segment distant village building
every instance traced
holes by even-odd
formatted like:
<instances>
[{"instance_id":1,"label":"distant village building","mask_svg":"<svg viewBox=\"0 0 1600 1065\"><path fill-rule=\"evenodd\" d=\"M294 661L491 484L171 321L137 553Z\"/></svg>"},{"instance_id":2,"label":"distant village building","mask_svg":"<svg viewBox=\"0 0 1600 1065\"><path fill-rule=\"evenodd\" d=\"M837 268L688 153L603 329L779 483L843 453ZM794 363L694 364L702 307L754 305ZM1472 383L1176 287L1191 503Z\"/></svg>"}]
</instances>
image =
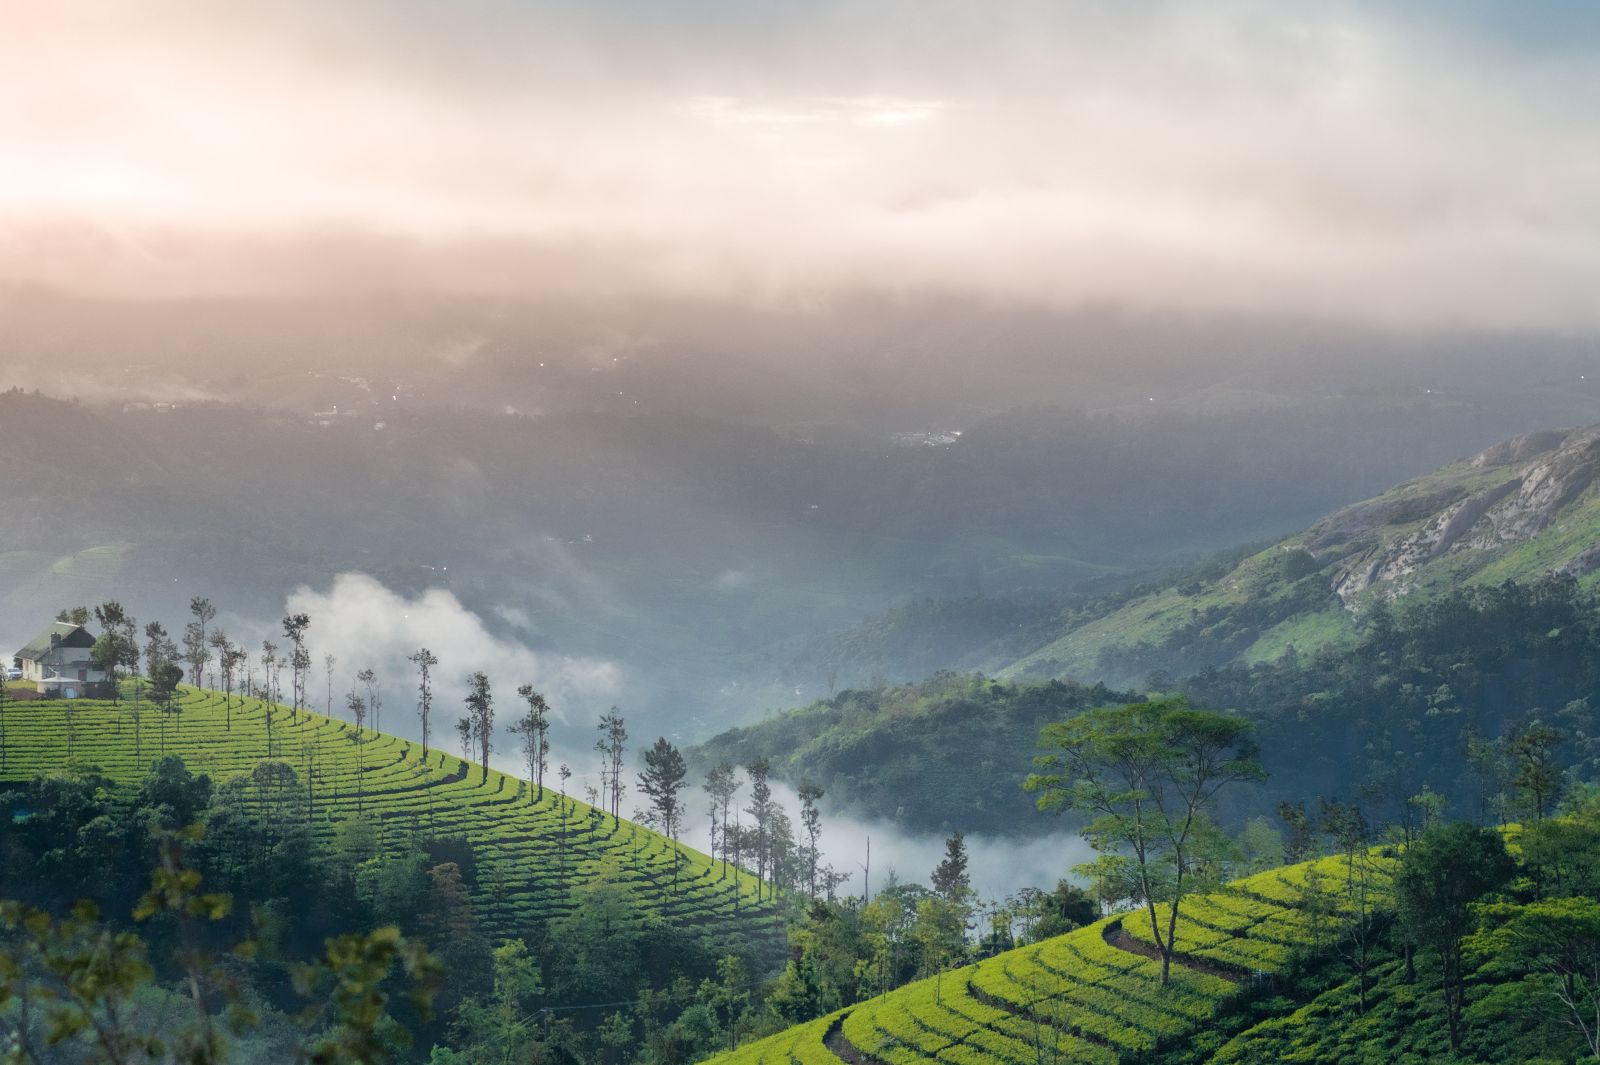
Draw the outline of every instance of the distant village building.
<instances>
[{"instance_id":1,"label":"distant village building","mask_svg":"<svg viewBox=\"0 0 1600 1065\"><path fill-rule=\"evenodd\" d=\"M104 672L94 667L91 661L91 650L97 640L85 627L68 622L55 622L15 655L17 665L22 669L22 680L35 682L41 693L60 698L78 698L104 686L108 678Z\"/></svg>"}]
</instances>

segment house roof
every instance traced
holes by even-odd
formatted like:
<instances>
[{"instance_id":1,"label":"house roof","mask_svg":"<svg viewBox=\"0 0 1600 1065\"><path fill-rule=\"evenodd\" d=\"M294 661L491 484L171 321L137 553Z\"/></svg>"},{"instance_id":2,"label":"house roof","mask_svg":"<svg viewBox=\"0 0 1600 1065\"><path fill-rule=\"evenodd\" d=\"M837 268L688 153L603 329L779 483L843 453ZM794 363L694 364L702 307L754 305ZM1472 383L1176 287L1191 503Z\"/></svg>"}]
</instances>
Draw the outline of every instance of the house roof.
<instances>
[{"instance_id":1,"label":"house roof","mask_svg":"<svg viewBox=\"0 0 1600 1065\"><path fill-rule=\"evenodd\" d=\"M40 661L48 654L52 647L52 636L59 635L61 645L72 648L88 648L94 646L95 638L82 626L67 622L55 622L16 653L16 658Z\"/></svg>"}]
</instances>

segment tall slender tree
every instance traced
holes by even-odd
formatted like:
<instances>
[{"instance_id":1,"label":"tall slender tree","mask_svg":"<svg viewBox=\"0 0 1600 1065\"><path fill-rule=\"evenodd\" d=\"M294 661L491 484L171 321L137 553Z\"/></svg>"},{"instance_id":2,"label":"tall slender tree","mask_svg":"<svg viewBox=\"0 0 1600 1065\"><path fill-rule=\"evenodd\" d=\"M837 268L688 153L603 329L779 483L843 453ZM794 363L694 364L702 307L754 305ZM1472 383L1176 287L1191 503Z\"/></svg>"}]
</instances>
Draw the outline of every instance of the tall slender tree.
<instances>
[{"instance_id":1,"label":"tall slender tree","mask_svg":"<svg viewBox=\"0 0 1600 1065\"><path fill-rule=\"evenodd\" d=\"M765 757L760 757L748 764L745 768L751 787L751 805L744 810L755 820L752 842L755 852L758 902L762 884L769 874L770 860L772 856L772 823L776 805L772 797L772 789L769 781L770 761Z\"/></svg>"},{"instance_id":2,"label":"tall slender tree","mask_svg":"<svg viewBox=\"0 0 1600 1065\"><path fill-rule=\"evenodd\" d=\"M947 901L958 901L971 890L968 856L963 832L958 831L946 839L946 854L931 874L931 886L936 894Z\"/></svg>"},{"instance_id":3,"label":"tall slender tree","mask_svg":"<svg viewBox=\"0 0 1600 1065\"><path fill-rule=\"evenodd\" d=\"M159 621L150 621L143 627L146 640L144 651L144 672L152 687L152 696L159 669L166 663L166 655L170 642L166 631ZM140 701L136 699L133 715L135 736L136 762L142 766L142 709Z\"/></svg>"},{"instance_id":4,"label":"tall slender tree","mask_svg":"<svg viewBox=\"0 0 1600 1065\"><path fill-rule=\"evenodd\" d=\"M465 700L468 711L472 736L476 740L481 757L481 783L486 784L489 760L493 744L493 702L489 679L484 672L478 671L468 675L468 693Z\"/></svg>"},{"instance_id":5,"label":"tall slender tree","mask_svg":"<svg viewBox=\"0 0 1600 1065\"><path fill-rule=\"evenodd\" d=\"M613 706L608 713L601 717L597 727L601 735L594 746L604 757L603 777L610 790L610 812L614 819L620 817L620 802L625 789L623 778L626 743L628 735L624 719L617 707Z\"/></svg>"},{"instance_id":6,"label":"tall slender tree","mask_svg":"<svg viewBox=\"0 0 1600 1065\"><path fill-rule=\"evenodd\" d=\"M462 763L464 772L470 759L474 734L473 721L469 716L463 716L457 719L454 727L462 749Z\"/></svg>"},{"instance_id":7,"label":"tall slender tree","mask_svg":"<svg viewBox=\"0 0 1600 1065\"><path fill-rule=\"evenodd\" d=\"M708 771L702 788L709 800L710 840L710 854L714 857L720 853L722 865L722 877L726 877L731 849L729 816L732 803L740 785L735 767L727 761L722 761Z\"/></svg>"},{"instance_id":8,"label":"tall slender tree","mask_svg":"<svg viewBox=\"0 0 1600 1065\"><path fill-rule=\"evenodd\" d=\"M207 637L203 626L198 621L191 621L185 625L182 640L182 659L188 668L189 681L192 686L201 687L204 683L204 670L211 657L211 652L206 643Z\"/></svg>"},{"instance_id":9,"label":"tall slender tree","mask_svg":"<svg viewBox=\"0 0 1600 1065\"><path fill-rule=\"evenodd\" d=\"M375 731L381 731L381 687L375 670L369 667L358 672L358 679L363 685L366 691L367 709L372 719Z\"/></svg>"},{"instance_id":10,"label":"tall slender tree","mask_svg":"<svg viewBox=\"0 0 1600 1065\"><path fill-rule=\"evenodd\" d=\"M1505 741L1513 772L1511 783L1521 800L1526 814L1535 822L1541 822L1559 797L1564 771L1557 758L1558 749L1566 738L1562 732L1536 720L1515 732Z\"/></svg>"},{"instance_id":11,"label":"tall slender tree","mask_svg":"<svg viewBox=\"0 0 1600 1065\"><path fill-rule=\"evenodd\" d=\"M306 613L286 615L282 620L283 635L291 642L289 662L291 668L292 694L291 719L297 719L299 713L305 706L305 688L311 662L311 658L306 646L306 632L312 622Z\"/></svg>"},{"instance_id":12,"label":"tall slender tree","mask_svg":"<svg viewBox=\"0 0 1600 1065\"><path fill-rule=\"evenodd\" d=\"M280 700L279 683L279 670L280 662L277 645L267 639L262 644L260 655L263 669L263 681L266 693L266 700L269 705L278 704Z\"/></svg>"},{"instance_id":13,"label":"tall slender tree","mask_svg":"<svg viewBox=\"0 0 1600 1065\"><path fill-rule=\"evenodd\" d=\"M160 740L161 754L165 755L165 724L167 717L173 714L177 696L177 689L185 674L178 662L177 648L170 640L166 640L158 652L157 663L152 672L152 693L157 703L160 726Z\"/></svg>"},{"instance_id":14,"label":"tall slender tree","mask_svg":"<svg viewBox=\"0 0 1600 1065\"><path fill-rule=\"evenodd\" d=\"M137 630L135 621L117 601L107 601L94 609L96 621L103 630L90 651L91 660L97 669L105 673L113 702L118 701L120 696L120 680L130 661L134 663L132 670L137 668L138 652L134 634Z\"/></svg>"},{"instance_id":15,"label":"tall slender tree","mask_svg":"<svg viewBox=\"0 0 1600 1065\"><path fill-rule=\"evenodd\" d=\"M813 898L817 897L817 882L820 864L820 849L821 817L818 803L825 791L813 782L803 780L797 792L801 802L801 823L807 837L804 855L808 894Z\"/></svg>"},{"instance_id":16,"label":"tall slender tree","mask_svg":"<svg viewBox=\"0 0 1600 1065\"><path fill-rule=\"evenodd\" d=\"M232 696L245 655L241 648L233 644L225 632L217 629L209 637L210 644L215 652L221 675L225 699L225 731L231 731Z\"/></svg>"},{"instance_id":17,"label":"tall slender tree","mask_svg":"<svg viewBox=\"0 0 1600 1065\"><path fill-rule=\"evenodd\" d=\"M211 631L207 637L207 642L220 672L225 695L225 707L231 708L230 664L226 660L231 645L225 630L217 629Z\"/></svg>"},{"instance_id":18,"label":"tall slender tree","mask_svg":"<svg viewBox=\"0 0 1600 1065\"><path fill-rule=\"evenodd\" d=\"M549 708L545 697L527 683L518 688L518 693L526 705L526 711L511 727L511 732L519 738L531 782L534 786L533 802L543 801L543 776L546 768L550 746L548 737L549 729Z\"/></svg>"},{"instance_id":19,"label":"tall slender tree","mask_svg":"<svg viewBox=\"0 0 1600 1065\"><path fill-rule=\"evenodd\" d=\"M267 739L268 758L274 757L275 750L273 736L277 710L281 703L281 694L280 681L282 660L278 654L279 648L270 641L264 641L261 651L267 696L264 719Z\"/></svg>"},{"instance_id":20,"label":"tall slender tree","mask_svg":"<svg viewBox=\"0 0 1600 1065\"><path fill-rule=\"evenodd\" d=\"M567 863L569 805L567 795L567 785L573 773L566 763L561 763L557 771L560 782L560 793L558 797L561 825L558 863L558 874L564 883Z\"/></svg>"},{"instance_id":21,"label":"tall slender tree","mask_svg":"<svg viewBox=\"0 0 1600 1065\"><path fill-rule=\"evenodd\" d=\"M331 653L324 653L323 662L327 693L325 705L325 712L330 719L336 716L333 702L333 691L337 658Z\"/></svg>"},{"instance_id":22,"label":"tall slender tree","mask_svg":"<svg viewBox=\"0 0 1600 1065\"><path fill-rule=\"evenodd\" d=\"M208 625L216 618L216 610L208 598L202 597L192 597L190 605L190 611L195 620L186 627L185 644L186 659L191 669L191 684L196 687L202 687L204 668L210 656L207 640ZM193 631L192 643L189 633L191 627Z\"/></svg>"},{"instance_id":23,"label":"tall slender tree","mask_svg":"<svg viewBox=\"0 0 1600 1065\"><path fill-rule=\"evenodd\" d=\"M358 818L362 811L363 788L362 776L364 771L363 752L365 741L363 732L367 714L367 708L364 698L352 689L347 695L347 707L356 726L355 732L351 739L355 746L357 757L357 785L356 808Z\"/></svg>"},{"instance_id":24,"label":"tall slender tree","mask_svg":"<svg viewBox=\"0 0 1600 1065\"><path fill-rule=\"evenodd\" d=\"M681 752L663 736L643 753L643 768L638 776L638 786L649 802L651 821L672 841L673 861L673 893L677 892L679 867L681 855L678 842L683 813L680 796L687 774L687 767Z\"/></svg>"},{"instance_id":25,"label":"tall slender tree","mask_svg":"<svg viewBox=\"0 0 1600 1065\"><path fill-rule=\"evenodd\" d=\"M421 647L407 658L417 667L419 680L418 685L418 713L421 731L421 743L424 762L428 753L430 737L430 719L433 695L431 680L431 670L439 664L437 656L426 647Z\"/></svg>"}]
</instances>

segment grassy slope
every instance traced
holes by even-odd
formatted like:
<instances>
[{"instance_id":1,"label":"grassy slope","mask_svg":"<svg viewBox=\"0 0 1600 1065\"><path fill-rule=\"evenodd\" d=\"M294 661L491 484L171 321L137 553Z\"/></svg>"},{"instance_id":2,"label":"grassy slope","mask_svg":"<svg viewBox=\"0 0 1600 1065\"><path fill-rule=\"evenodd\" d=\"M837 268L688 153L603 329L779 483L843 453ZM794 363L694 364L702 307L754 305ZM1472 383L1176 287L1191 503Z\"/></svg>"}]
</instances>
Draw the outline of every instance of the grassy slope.
<instances>
[{"instance_id":1,"label":"grassy slope","mask_svg":"<svg viewBox=\"0 0 1600 1065\"><path fill-rule=\"evenodd\" d=\"M1142 1060L1162 1049L1181 1045L1201 1032L1249 986L1251 973L1281 971L1300 949L1315 946L1325 927L1303 907L1308 880L1317 875L1336 884L1342 874L1342 858L1329 858L1247 877L1218 894L1194 898L1185 904L1186 924L1180 926L1179 948L1189 961L1174 968L1171 987L1160 988L1158 962L1112 943L1120 927L1136 940L1149 942L1149 925L1141 913L1109 918L1041 944L1021 948L900 989L712 1059L718 1065L839 1065L841 1052L885 1065L979 1065L984 1062L1028 1065L1040 1061L1105 1065Z\"/></svg>"},{"instance_id":2,"label":"grassy slope","mask_svg":"<svg viewBox=\"0 0 1600 1065\"><path fill-rule=\"evenodd\" d=\"M219 693L185 689L179 713L166 720L154 707L100 702L8 702L4 709L4 757L0 781L21 781L74 764L94 766L118 782L134 783L161 752L180 754L191 769L221 780L248 773L269 756L268 719L271 714L271 755L295 768L300 801L309 777L311 802L294 804L323 842L331 841L339 823L360 814L376 822L381 840L398 840L411 833L465 840L473 846L477 864L475 907L491 938L509 935L531 919L550 919L570 909L570 889L605 872L630 887L646 915L704 929L709 941L733 944L744 938L770 950L782 950L782 923L769 901L756 902L754 878L730 871L727 875L705 855L683 846L675 886L669 841L629 821L613 819L547 787L539 802L526 782L491 769L488 773L434 747L424 758L417 743L369 730L358 749L353 726L305 712L292 721L289 709L235 698L230 716ZM72 714L72 752L65 717ZM260 803L263 797L252 787L250 801Z\"/></svg>"},{"instance_id":3,"label":"grassy slope","mask_svg":"<svg viewBox=\"0 0 1600 1065\"><path fill-rule=\"evenodd\" d=\"M1313 532L1308 529L1244 560L1227 575L1197 587L1168 587L1130 601L1109 614L1067 632L1002 670L1002 676L1067 675L1086 680L1100 679L1099 665L1102 651L1145 643L1159 646L1198 614L1283 603L1288 613L1263 629L1239 657L1248 664L1280 657L1291 643L1302 652L1352 640L1355 627L1350 612L1323 604L1311 610L1296 609L1288 599L1292 584L1282 576L1285 555L1303 550ZM1407 580L1407 595L1426 594L1468 583L1490 584L1540 578L1600 539L1600 492L1592 487L1565 509L1562 519L1530 541L1490 550L1447 553L1427 563ZM1397 486L1368 502L1401 504L1401 519L1375 529L1369 542L1387 548L1415 532L1433 518L1438 508L1425 505L1407 511L1403 504L1462 495L1502 483L1524 463L1476 467L1465 460ZM1345 549L1319 554L1316 577L1330 589L1353 560ZM1586 584L1600 581L1599 571L1586 577ZM1129 678L1112 676L1107 682L1126 682Z\"/></svg>"}]
</instances>

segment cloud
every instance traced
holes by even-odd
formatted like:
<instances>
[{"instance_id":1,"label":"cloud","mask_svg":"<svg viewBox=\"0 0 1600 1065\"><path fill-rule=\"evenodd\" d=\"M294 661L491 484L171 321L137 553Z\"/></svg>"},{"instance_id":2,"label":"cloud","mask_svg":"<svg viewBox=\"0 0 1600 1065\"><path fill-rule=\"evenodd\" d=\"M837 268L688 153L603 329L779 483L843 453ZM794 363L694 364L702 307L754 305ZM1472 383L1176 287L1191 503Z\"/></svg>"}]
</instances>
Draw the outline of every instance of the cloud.
<instances>
[{"instance_id":1,"label":"cloud","mask_svg":"<svg viewBox=\"0 0 1600 1065\"><path fill-rule=\"evenodd\" d=\"M623 671L612 661L539 652L491 633L480 617L466 608L448 591L433 588L408 599L362 573L341 574L323 592L302 586L287 598L286 613L304 612L313 619L308 638L315 665L307 693L315 709L322 710L327 694L323 655L335 655L334 688L335 711L342 709L342 694L354 686L357 671L373 667L384 684L384 704L389 710L382 721L383 730L408 735L417 734L412 709L416 669L406 658L421 646L429 647L441 660L434 672L436 706L442 709L434 728L440 738L465 693L467 674L480 670L489 675L505 721L511 719L516 687L528 682L546 694L560 720L586 716L591 709L616 697L623 685Z\"/></svg>"},{"instance_id":2,"label":"cloud","mask_svg":"<svg viewBox=\"0 0 1600 1065\"><path fill-rule=\"evenodd\" d=\"M1572 3L1514 10L1483 4L1144 4L911 2L562 4L498 0L194 5L167 0L135 5L0 2L9 12L8 96L0 104L0 141L29 165L0 169L0 278L133 293L419 287L732 296L770 302L858 288L955 290L992 299L1305 312L1412 322L1566 327L1596 324L1589 282L1600 266L1600 150L1585 103L1600 86L1592 13Z\"/></svg>"},{"instance_id":3,"label":"cloud","mask_svg":"<svg viewBox=\"0 0 1600 1065\"><path fill-rule=\"evenodd\" d=\"M716 591L723 593L733 593L742 591L750 587L753 583L753 579L748 572L738 569L727 569L718 574L711 584Z\"/></svg>"},{"instance_id":4,"label":"cloud","mask_svg":"<svg viewBox=\"0 0 1600 1065\"><path fill-rule=\"evenodd\" d=\"M867 886L875 893L888 884L891 871L898 881L928 884L932 871L945 856L945 839L937 834L912 832L890 822L860 819L826 809L825 799L821 847L824 863L852 876L840 891L844 894L859 893ZM1052 888L1059 879L1071 879L1071 866L1094 859L1093 849L1077 834L1059 831L1036 837L1010 838L978 834L966 836L972 885L984 899L1001 898L1027 886ZM709 821L698 794L690 803L682 840L702 851L706 850ZM774 796L796 826L800 825L798 795L779 781L774 784ZM866 885L864 877L870 839L871 884Z\"/></svg>"}]
</instances>

